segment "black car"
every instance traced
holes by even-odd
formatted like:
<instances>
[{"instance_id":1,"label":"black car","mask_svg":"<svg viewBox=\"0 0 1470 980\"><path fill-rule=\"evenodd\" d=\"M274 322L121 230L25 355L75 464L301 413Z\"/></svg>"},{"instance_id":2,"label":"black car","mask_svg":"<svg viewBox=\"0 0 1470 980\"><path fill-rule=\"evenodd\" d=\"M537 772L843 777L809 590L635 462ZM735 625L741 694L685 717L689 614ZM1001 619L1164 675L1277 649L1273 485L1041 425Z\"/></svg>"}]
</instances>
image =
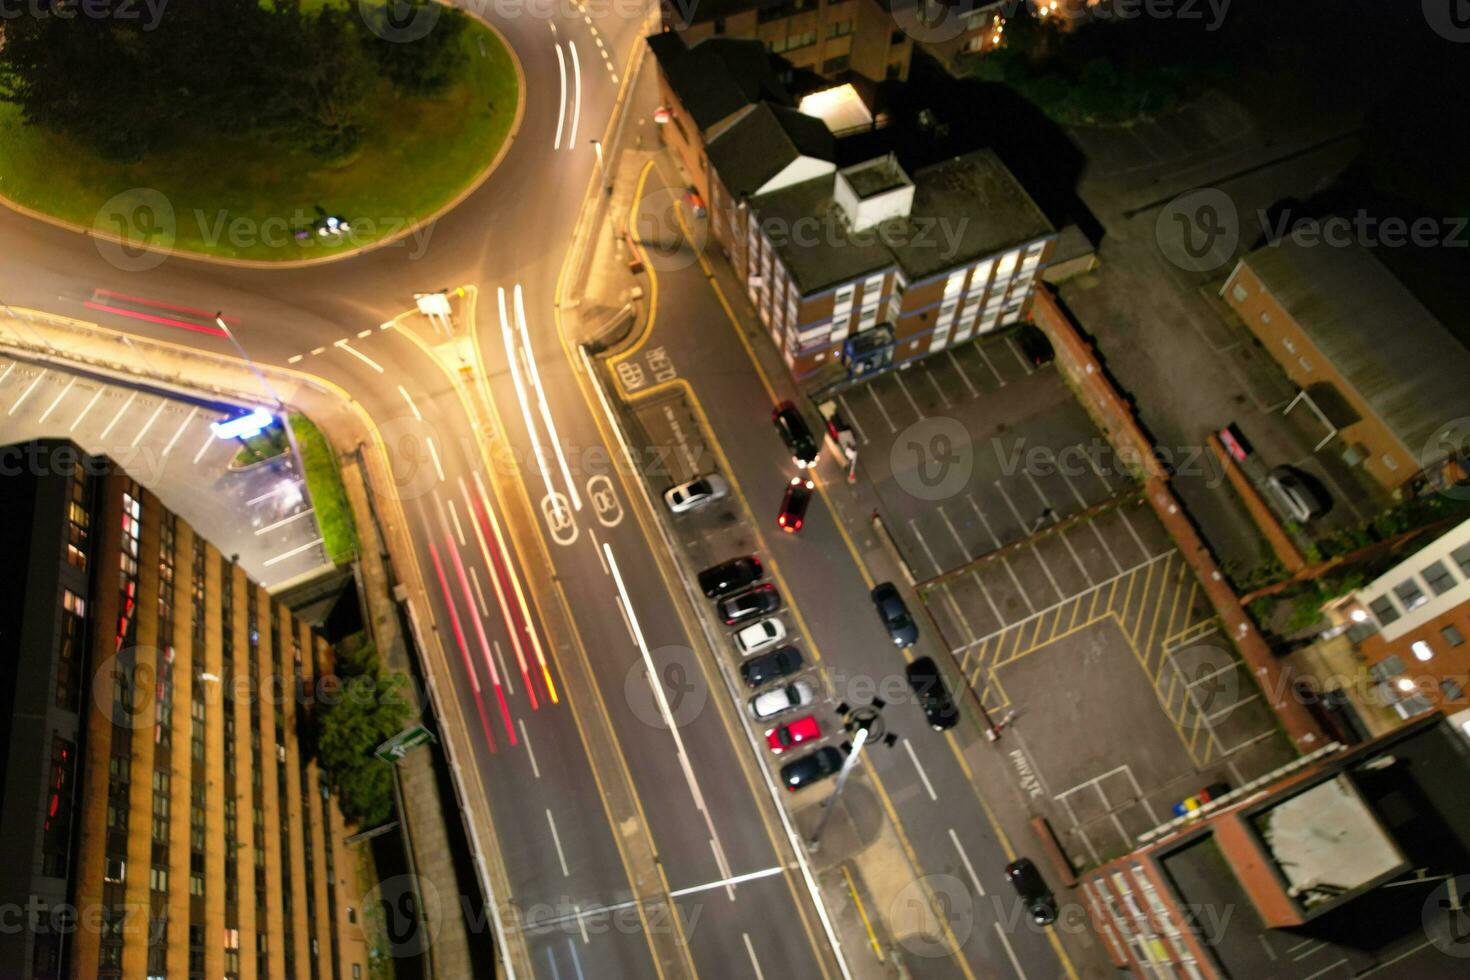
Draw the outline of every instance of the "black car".
<instances>
[{"instance_id":1,"label":"black car","mask_svg":"<svg viewBox=\"0 0 1470 980\"><path fill-rule=\"evenodd\" d=\"M741 667L742 678L748 687L756 688L772 681L798 672L803 667L803 659L800 653L794 646L784 645L769 653L757 656L745 662Z\"/></svg>"},{"instance_id":2,"label":"black car","mask_svg":"<svg viewBox=\"0 0 1470 980\"><path fill-rule=\"evenodd\" d=\"M1033 863L1028 858L1021 858L1005 867L1005 877L1014 887L1034 922L1039 925L1049 925L1057 919L1057 904L1055 898Z\"/></svg>"},{"instance_id":3,"label":"black car","mask_svg":"<svg viewBox=\"0 0 1470 980\"><path fill-rule=\"evenodd\" d=\"M726 625L732 625L777 611L781 605L780 595L773 584L767 583L738 594L721 599L716 607Z\"/></svg>"},{"instance_id":4,"label":"black car","mask_svg":"<svg viewBox=\"0 0 1470 980\"><path fill-rule=\"evenodd\" d=\"M928 657L921 657L908 664L905 670L907 681L914 692L929 724L935 731L944 731L955 726L959 719L959 711L934 661Z\"/></svg>"},{"instance_id":5,"label":"black car","mask_svg":"<svg viewBox=\"0 0 1470 980\"><path fill-rule=\"evenodd\" d=\"M786 447L792 454L793 460L800 469L815 465L819 454L818 444L794 403L788 400L780 403L773 409L772 419Z\"/></svg>"},{"instance_id":6,"label":"black car","mask_svg":"<svg viewBox=\"0 0 1470 980\"><path fill-rule=\"evenodd\" d=\"M840 771L844 762L844 755L838 748L831 746L824 746L808 755L783 765L780 770L781 779L787 790L793 792L833 775Z\"/></svg>"},{"instance_id":7,"label":"black car","mask_svg":"<svg viewBox=\"0 0 1470 980\"><path fill-rule=\"evenodd\" d=\"M918 629L903 599L894 585L890 582L884 582L876 586L871 593L871 598L891 638L897 647L911 646L918 639Z\"/></svg>"},{"instance_id":8,"label":"black car","mask_svg":"<svg viewBox=\"0 0 1470 980\"><path fill-rule=\"evenodd\" d=\"M763 575L762 564L755 554L731 559L706 569L699 573L698 580L701 589L708 598L717 598L745 588L757 582Z\"/></svg>"},{"instance_id":9,"label":"black car","mask_svg":"<svg viewBox=\"0 0 1470 980\"><path fill-rule=\"evenodd\" d=\"M1035 366L1039 367L1053 361L1055 357L1054 349L1050 341L1040 329L1030 324L1024 324L1015 333L1015 340L1025 358Z\"/></svg>"}]
</instances>

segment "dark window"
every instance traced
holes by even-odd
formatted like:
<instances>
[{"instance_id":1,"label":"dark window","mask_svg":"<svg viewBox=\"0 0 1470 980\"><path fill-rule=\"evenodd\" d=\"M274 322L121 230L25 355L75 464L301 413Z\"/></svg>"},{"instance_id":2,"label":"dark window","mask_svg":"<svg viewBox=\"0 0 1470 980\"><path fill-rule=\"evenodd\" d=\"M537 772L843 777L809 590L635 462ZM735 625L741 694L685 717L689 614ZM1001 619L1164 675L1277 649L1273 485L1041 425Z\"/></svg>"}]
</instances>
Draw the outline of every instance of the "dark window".
<instances>
[{"instance_id":1,"label":"dark window","mask_svg":"<svg viewBox=\"0 0 1470 980\"><path fill-rule=\"evenodd\" d=\"M1457 647L1463 645L1464 641L1464 637L1455 625L1450 624L1440 628L1441 635L1449 647Z\"/></svg>"},{"instance_id":2,"label":"dark window","mask_svg":"<svg viewBox=\"0 0 1470 980\"><path fill-rule=\"evenodd\" d=\"M1395 595L1399 600L1405 611L1411 611L1428 601L1424 593L1415 580L1411 578L1406 580L1395 586L1393 590Z\"/></svg>"},{"instance_id":3,"label":"dark window","mask_svg":"<svg viewBox=\"0 0 1470 980\"><path fill-rule=\"evenodd\" d=\"M824 73L830 73L844 70L848 68L850 60L849 55L844 54L826 60L821 68Z\"/></svg>"},{"instance_id":4,"label":"dark window","mask_svg":"<svg viewBox=\"0 0 1470 980\"><path fill-rule=\"evenodd\" d=\"M886 77L889 80L897 80L902 76L903 66L901 63L892 63L887 66Z\"/></svg>"},{"instance_id":5,"label":"dark window","mask_svg":"<svg viewBox=\"0 0 1470 980\"><path fill-rule=\"evenodd\" d=\"M893 46L897 46L901 45L906 41L907 36L903 30L896 30L891 33L890 44Z\"/></svg>"},{"instance_id":6,"label":"dark window","mask_svg":"<svg viewBox=\"0 0 1470 980\"><path fill-rule=\"evenodd\" d=\"M1470 543L1452 551L1451 556L1458 566L1462 575L1466 578L1470 578Z\"/></svg>"},{"instance_id":7,"label":"dark window","mask_svg":"<svg viewBox=\"0 0 1470 980\"><path fill-rule=\"evenodd\" d=\"M1442 595L1449 591L1457 584L1453 575L1442 561L1435 561L1421 570L1421 575L1435 595Z\"/></svg>"},{"instance_id":8,"label":"dark window","mask_svg":"<svg viewBox=\"0 0 1470 980\"><path fill-rule=\"evenodd\" d=\"M1440 680L1440 686L1442 697L1445 702L1451 703L1460 701L1463 695L1463 690L1462 686L1456 679L1447 677Z\"/></svg>"},{"instance_id":9,"label":"dark window","mask_svg":"<svg viewBox=\"0 0 1470 980\"><path fill-rule=\"evenodd\" d=\"M68 590L63 590L63 607L58 659L55 702L57 706L73 712L78 711L81 679L80 675L84 658L86 604L84 599Z\"/></svg>"},{"instance_id":10,"label":"dark window","mask_svg":"<svg viewBox=\"0 0 1470 980\"><path fill-rule=\"evenodd\" d=\"M75 745L69 741L58 737L53 737L47 789L47 807L43 823L43 874L64 879L68 872L74 771L75 773Z\"/></svg>"},{"instance_id":11,"label":"dark window","mask_svg":"<svg viewBox=\"0 0 1470 980\"><path fill-rule=\"evenodd\" d=\"M1370 603L1370 608L1379 622L1380 626L1386 626L1401 618L1391 599L1386 594Z\"/></svg>"},{"instance_id":12,"label":"dark window","mask_svg":"<svg viewBox=\"0 0 1470 980\"><path fill-rule=\"evenodd\" d=\"M726 25L724 18L715 18L713 25L713 32L717 35L724 34Z\"/></svg>"}]
</instances>

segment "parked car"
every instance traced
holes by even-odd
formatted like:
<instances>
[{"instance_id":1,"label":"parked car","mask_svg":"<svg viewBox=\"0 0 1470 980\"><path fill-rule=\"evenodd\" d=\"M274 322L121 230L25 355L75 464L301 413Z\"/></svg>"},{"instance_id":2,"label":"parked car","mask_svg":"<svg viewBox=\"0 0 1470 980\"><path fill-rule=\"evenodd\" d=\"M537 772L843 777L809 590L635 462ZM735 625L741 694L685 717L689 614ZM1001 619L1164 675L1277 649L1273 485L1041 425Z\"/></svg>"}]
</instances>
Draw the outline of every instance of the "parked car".
<instances>
[{"instance_id":1,"label":"parked car","mask_svg":"<svg viewBox=\"0 0 1470 980\"><path fill-rule=\"evenodd\" d=\"M754 696L749 702L750 711L755 719L760 720L771 718L790 710L812 704L815 699L815 692L810 682L803 680L799 680Z\"/></svg>"},{"instance_id":2,"label":"parked car","mask_svg":"<svg viewBox=\"0 0 1470 980\"><path fill-rule=\"evenodd\" d=\"M1271 469L1267 479L1267 486L1290 517L1300 523L1320 517L1330 508L1330 500L1314 479L1296 468L1288 465L1282 465Z\"/></svg>"},{"instance_id":3,"label":"parked car","mask_svg":"<svg viewBox=\"0 0 1470 980\"><path fill-rule=\"evenodd\" d=\"M818 445L806 423L794 403L788 400L780 403L773 409L772 419L787 449L791 452L793 461L800 468L815 466L819 455Z\"/></svg>"},{"instance_id":4,"label":"parked car","mask_svg":"<svg viewBox=\"0 0 1470 980\"><path fill-rule=\"evenodd\" d=\"M741 665L741 676L748 687L757 688L779 678L791 675L800 671L803 666L803 658L795 646L785 645L771 652L754 657Z\"/></svg>"},{"instance_id":5,"label":"parked car","mask_svg":"<svg viewBox=\"0 0 1470 980\"><path fill-rule=\"evenodd\" d=\"M1217 782L1209 785L1173 805L1172 812L1177 817L1186 816L1200 810L1206 803L1219 798L1230 792L1231 788L1228 782Z\"/></svg>"},{"instance_id":6,"label":"parked car","mask_svg":"<svg viewBox=\"0 0 1470 980\"><path fill-rule=\"evenodd\" d=\"M742 628L735 635L735 646L741 655L747 657L768 649L786 638L787 633L783 622L773 618L769 618Z\"/></svg>"},{"instance_id":7,"label":"parked car","mask_svg":"<svg viewBox=\"0 0 1470 980\"><path fill-rule=\"evenodd\" d=\"M1035 366L1039 367L1053 361L1055 357L1053 346L1044 333L1032 324L1022 324L1015 333L1015 340L1024 357Z\"/></svg>"},{"instance_id":8,"label":"parked car","mask_svg":"<svg viewBox=\"0 0 1470 980\"><path fill-rule=\"evenodd\" d=\"M729 492L729 485L722 476L712 473L672 487L664 492L664 499L672 513L682 514L727 496Z\"/></svg>"},{"instance_id":9,"label":"parked car","mask_svg":"<svg viewBox=\"0 0 1470 980\"><path fill-rule=\"evenodd\" d=\"M1012 884L1034 922L1039 925L1047 925L1053 923L1058 915L1056 899L1033 863L1028 858L1021 858L1005 866L1005 877Z\"/></svg>"},{"instance_id":10,"label":"parked car","mask_svg":"<svg viewBox=\"0 0 1470 980\"><path fill-rule=\"evenodd\" d=\"M784 493L778 518L778 526L787 533L794 533L800 530L804 524L804 518L814 490L813 481L799 477L793 477L788 484Z\"/></svg>"},{"instance_id":11,"label":"parked car","mask_svg":"<svg viewBox=\"0 0 1470 980\"><path fill-rule=\"evenodd\" d=\"M738 594L721 599L716 606L726 625L733 625L752 618L776 612L781 607L781 597L773 584L765 583Z\"/></svg>"},{"instance_id":12,"label":"parked car","mask_svg":"<svg viewBox=\"0 0 1470 980\"><path fill-rule=\"evenodd\" d=\"M808 715L774 727L765 732L767 743L772 753L778 755L797 745L820 739L822 735L821 728L813 715Z\"/></svg>"},{"instance_id":13,"label":"parked car","mask_svg":"<svg viewBox=\"0 0 1470 980\"><path fill-rule=\"evenodd\" d=\"M781 780L788 792L792 792L811 785L835 774L842 769L845 758L841 750L832 746L824 746L805 756L787 763L780 770Z\"/></svg>"},{"instance_id":14,"label":"parked car","mask_svg":"<svg viewBox=\"0 0 1470 980\"><path fill-rule=\"evenodd\" d=\"M930 657L919 657L905 667L906 680L914 692L928 722L935 731L943 731L954 727L959 721L959 711L940 673L936 663Z\"/></svg>"},{"instance_id":15,"label":"parked car","mask_svg":"<svg viewBox=\"0 0 1470 980\"><path fill-rule=\"evenodd\" d=\"M714 599L748 587L758 581L763 576L763 569L758 556L750 555L731 559L701 571L698 576L699 585L705 596Z\"/></svg>"},{"instance_id":16,"label":"parked car","mask_svg":"<svg viewBox=\"0 0 1470 980\"><path fill-rule=\"evenodd\" d=\"M918 639L918 629L903 599L894 585L890 582L885 582L875 586L870 595L883 623L895 645L901 647L912 645Z\"/></svg>"}]
</instances>

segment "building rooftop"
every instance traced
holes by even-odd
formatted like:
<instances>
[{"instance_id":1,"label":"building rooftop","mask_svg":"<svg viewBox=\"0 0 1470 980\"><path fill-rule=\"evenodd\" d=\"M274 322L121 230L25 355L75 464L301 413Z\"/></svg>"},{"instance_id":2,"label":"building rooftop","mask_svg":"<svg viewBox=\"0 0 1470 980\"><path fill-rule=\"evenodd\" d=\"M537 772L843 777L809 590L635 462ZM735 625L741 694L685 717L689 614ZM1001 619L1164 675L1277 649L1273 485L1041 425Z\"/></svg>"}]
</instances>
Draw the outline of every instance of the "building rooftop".
<instances>
[{"instance_id":1,"label":"building rooftop","mask_svg":"<svg viewBox=\"0 0 1470 980\"><path fill-rule=\"evenodd\" d=\"M838 85L808 93L801 97L798 106L800 112L820 119L832 133L838 134L870 127L874 122L874 115L858 90L850 81Z\"/></svg>"},{"instance_id":2,"label":"building rooftop","mask_svg":"<svg viewBox=\"0 0 1470 980\"><path fill-rule=\"evenodd\" d=\"M687 47L682 35L674 30L650 35L646 40L666 80L698 128L703 131L749 106L765 100L787 108L793 106L793 99L781 79L772 57L760 40L719 37L707 38Z\"/></svg>"},{"instance_id":3,"label":"building rooftop","mask_svg":"<svg viewBox=\"0 0 1470 980\"><path fill-rule=\"evenodd\" d=\"M1470 415L1470 353L1369 249L1361 246L1300 245L1289 236L1250 253L1242 259L1385 425L1411 452L1418 453L1446 420Z\"/></svg>"},{"instance_id":4,"label":"building rooftop","mask_svg":"<svg viewBox=\"0 0 1470 980\"><path fill-rule=\"evenodd\" d=\"M1053 227L992 150L980 150L919 170L910 178L916 190L909 216L891 219L863 232L852 232L834 198L834 177L824 176L753 198L750 204L767 232L785 233L781 241L772 233L772 246L780 253L803 295L819 292L849 280L898 265L910 284L1019 244L1056 234ZM892 188L892 176L880 168L871 185L862 187L865 197ZM820 235L792 235L791 230L806 227L822 230ZM842 171L850 183L855 171L866 173L861 167Z\"/></svg>"},{"instance_id":5,"label":"building rooftop","mask_svg":"<svg viewBox=\"0 0 1470 980\"><path fill-rule=\"evenodd\" d=\"M708 143L707 157L729 193L738 200L755 193L796 159L803 156L826 161L832 161L834 139L822 121L794 110L761 102Z\"/></svg>"}]
</instances>

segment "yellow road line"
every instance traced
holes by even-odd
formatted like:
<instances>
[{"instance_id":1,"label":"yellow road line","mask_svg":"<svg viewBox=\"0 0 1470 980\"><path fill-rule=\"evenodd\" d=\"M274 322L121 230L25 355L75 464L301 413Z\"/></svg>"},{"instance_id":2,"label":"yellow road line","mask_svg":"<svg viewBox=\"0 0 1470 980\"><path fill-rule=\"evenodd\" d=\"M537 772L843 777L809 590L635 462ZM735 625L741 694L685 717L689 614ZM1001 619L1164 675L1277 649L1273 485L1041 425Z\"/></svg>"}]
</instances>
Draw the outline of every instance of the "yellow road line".
<instances>
[{"instance_id":1,"label":"yellow road line","mask_svg":"<svg viewBox=\"0 0 1470 980\"><path fill-rule=\"evenodd\" d=\"M856 889L854 882L846 864L842 864L841 869L847 888L862 921L875 955L880 962L884 962L884 957L881 944L872 926L864 905Z\"/></svg>"}]
</instances>

